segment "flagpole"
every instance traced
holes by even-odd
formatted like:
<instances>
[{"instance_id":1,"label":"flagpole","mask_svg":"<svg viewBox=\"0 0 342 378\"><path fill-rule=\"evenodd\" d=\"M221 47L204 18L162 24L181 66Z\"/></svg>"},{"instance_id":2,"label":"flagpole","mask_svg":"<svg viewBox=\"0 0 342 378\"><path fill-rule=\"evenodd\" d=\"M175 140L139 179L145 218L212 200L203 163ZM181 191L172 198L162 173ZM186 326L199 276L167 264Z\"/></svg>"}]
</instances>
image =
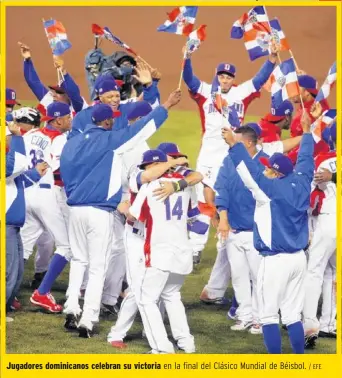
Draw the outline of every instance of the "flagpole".
<instances>
[{"instance_id":1,"label":"flagpole","mask_svg":"<svg viewBox=\"0 0 342 378\"><path fill-rule=\"evenodd\" d=\"M289 52L293 60L297 71L299 71L299 68L297 63L295 59L291 49L289 49Z\"/></svg>"},{"instance_id":2,"label":"flagpole","mask_svg":"<svg viewBox=\"0 0 342 378\"><path fill-rule=\"evenodd\" d=\"M186 45L185 44L185 48L182 61L181 70L178 86L178 90L182 89L181 88L182 81L183 77L183 74L185 62L187 49Z\"/></svg>"}]
</instances>

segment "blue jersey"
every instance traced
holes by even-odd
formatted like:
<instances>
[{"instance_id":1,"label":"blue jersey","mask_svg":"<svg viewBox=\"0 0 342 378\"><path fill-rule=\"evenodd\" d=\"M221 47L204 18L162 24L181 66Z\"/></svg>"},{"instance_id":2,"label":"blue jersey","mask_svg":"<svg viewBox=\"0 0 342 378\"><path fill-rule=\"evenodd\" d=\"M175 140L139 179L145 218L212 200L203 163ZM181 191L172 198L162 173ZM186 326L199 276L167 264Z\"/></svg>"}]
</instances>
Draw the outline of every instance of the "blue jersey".
<instances>
[{"instance_id":1,"label":"blue jersey","mask_svg":"<svg viewBox=\"0 0 342 378\"><path fill-rule=\"evenodd\" d=\"M308 220L308 211L310 204L311 183L314 175L314 161L313 157L314 147L314 141L311 134L304 134L302 139L295 171L284 178L269 179L264 176L263 171L257 163L253 161L242 144L238 142L230 151L230 156L241 178L247 187L251 190L256 201L256 208L254 218L254 247L263 255L298 252L306 247L309 239Z\"/></svg>"},{"instance_id":2,"label":"blue jersey","mask_svg":"<svg viewBox=\"0 0 342 378\"><path fill-rule=\"evenodd\" d=\"M230 227L237 232L246 231L252 231L254 224L254 215L256 203L251 191L246 187L236 170L232 160L228 154L224 160L217 177L214 188L216 192L215 203L218 210L227 210ZM260 157L269 157L261 150L255 155L253 159L260 167L261 170L263 166L259 160Z\"/></svg>"},{"instance_id":3,"label":"blue jersey","mask_svg":"<svg viewBox=\"0 0 342 378\"><path fill-rule=\"evenodd\" d=\"M149 114L128 127L109 131L92 124L88 125L82 132L68 140L63 149L60 161L60 170L62 179L64 183L67 197L67 204L70 206L92 206L110 211L115 210L121 199L122 192L121 181L122 154L136 145L140 142L147 140L163 123L167 119L168 113L164 107L159 106Z\"/></svg>"}]
</instances>

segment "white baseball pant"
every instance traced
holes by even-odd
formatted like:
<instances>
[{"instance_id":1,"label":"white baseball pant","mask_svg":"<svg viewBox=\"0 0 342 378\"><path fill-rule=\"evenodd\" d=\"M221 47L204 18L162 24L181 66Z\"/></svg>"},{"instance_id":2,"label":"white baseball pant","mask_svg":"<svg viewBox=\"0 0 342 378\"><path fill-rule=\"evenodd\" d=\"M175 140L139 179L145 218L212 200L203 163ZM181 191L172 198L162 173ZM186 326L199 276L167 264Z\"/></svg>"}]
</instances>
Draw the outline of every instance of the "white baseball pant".
<instances>
[{"instance_id":1,"label":"white baseball pant","mask_svg":"<svg viewBox=\"0 0 342 378\"><path fill-rule=\"evenodd\" d=\"M303 314L304 316L304 328L305 332L313 331L317 332L320 324L317 318L318 303L321 294L324 274L329 261L336 251L336 214L320 214L318 217L316 226L309 251L308 269L305 280L305 301Z\"/></svg>"},{"instance_id":2,"label":"white baseball pant","mask_svg":"<svg viewBox=\"0 0 342 378\"><path fill-rule=\"evenodd\" d=\"M52 256L54 252L54 241L49 232L45 230L40 236L37 241L36 246L37 251L36 251L34 264L35 268L35 273L42 273L47 271Z\"/></svg>"},{"instance_id":3,"label":"white baseball pant","mask_svg":"<svg viewBox=\"0 0 342 378\"><path fill-rule=\"evenodd\" d=\"M68 298L64 306L64 313L69 314L79 315L81 312L78 299L87 266L89 266L89 278L85 293L83 310L79 325L92 330L94 323L98 322L100 310L102 292L109 261L112 245L112 240L114 221L114 213L88 206L81 207L70 207L69 234L72 251L71 269L68 293Z\"/></svg>"},{"instance_id":4,"label":"white baseball pant","mask_svg":"<svg viewBox=\"0 0 342 378\"><path fill-rule=\"evenodd\" d=\"M34 247L39 237L46 231L50 233L55 242L56 250L54 251L69 260L71 257L71 252L69 243L67 226L68 218L68 214L64 189L57 186L50 187L45 184L37 184L25 190L26 210L26 218L25 223L21 231L21 235L23 243L25 260L29 258L33 252Z\"/></svg>"},{"instance_id":5,"label":"white baseball pant","mask_svg":"<svg viewBox=\"0 0 342 378\"><path fill-rule=\"evenodd\" d=\"M126 254L126 275L129 288L127 289L127 293L121 305L117 321L110 331L107 338L107 342L118 341L122 341L126 336L132 326L138 311L138 303L140 302L141 288L142 281L145 271L144 243L145 241L140 231L127 224L126 223L124 233L124 243ZM160 300L159 307L162 317L165 315L165 307L162 300L161 302Z\"/></svg>"},{"instance_id":6,"label":"white baseball pant","mask_svg":"<svg viewBox=\"0 0 342 378\"><path fill-rule=\"evenodd\" d=\"M186 276L169 272L163 271L153 267L145 268L141 289L139 308L147 338L153 353L174 353L174 349L173 345L168 339L166 331L160 311L157 304L160 299L163 299L168 316L173 337L176 341L179 347L190 353L195 352L194 338L190 333L184 306L181 300L181 296L180 291Z\"/></svg>"},{"instance_id":7,"label":"white baseball pant","mask_svg":"<svg viewBox=\"0 0 342 378\"><path fill-rule=\"evenodd\" d=\"M102 301L103 304L110 305L114 306L116 304L121 292L123 280L124 280L126 271L125 250L123 239L125 221L122 215L118 211L114 211L114 224L112 245L112 249L109 261L109 263L103 290Z\"/></svg>"},{"instance_id":8,"label":"white baseball pant","mask_svg":"<svg viewBox=\"0 0 342 378\"><path fill-rule=\"evenodd\" d=\"M323 296L322 311L320 319L320 331L328 333L335 331L337 327L336 324L336 251L329 260L326 268L324 273L323 284Z\"/></svg>"},{"instance_id":9,"label":"white baseball pant","mask_svg":"<svg viewBox=\"0 0 342 378\"><path fill-rule=\"evenodd\" d=\"M246 231L237 233L229 232L229 234L226 246L226 251L231 269L232 284L236 299L239 305L237 312L238 320L245 322L252 322L259 325L257 289L257 280L261 257L258 251L254 248L253 239L253 232ZM250 280L252 280L252 291L251 288L251 284Z\"/></svg>"},{"instance_id":10,"label":"white baseball pant","mask_svg":"<svg viewBox=\"0 0 342 378\"><path fill-rule=\"evenodd\" d=\"M226 291L230 281L231 277L231 268L229 263L227 254L226 249L226 243L224 242L218 241L216 246L217 248L217 253L214 265L212 269L210 277L208 282L204 288L207 292L210 299L221 298L223 297Z\"/></svg>"},{"instance_id":11,"label":"white baseball pant","mask_svg":"<svg viewBox=\"0 0 342 378\"><path fill-rule=\"evenodd\" d=\"M281 312L283 324L288 325L301 321L301 314L303 309L305 292L304 287L304 280L307 262L305 254L303 250L293 253L281 253L269 256L262 256L259 269L257 281L257 288L259 312L260 323L263 325L272 324L279 324L279 309Z\"/></svg>"}]
</instances>

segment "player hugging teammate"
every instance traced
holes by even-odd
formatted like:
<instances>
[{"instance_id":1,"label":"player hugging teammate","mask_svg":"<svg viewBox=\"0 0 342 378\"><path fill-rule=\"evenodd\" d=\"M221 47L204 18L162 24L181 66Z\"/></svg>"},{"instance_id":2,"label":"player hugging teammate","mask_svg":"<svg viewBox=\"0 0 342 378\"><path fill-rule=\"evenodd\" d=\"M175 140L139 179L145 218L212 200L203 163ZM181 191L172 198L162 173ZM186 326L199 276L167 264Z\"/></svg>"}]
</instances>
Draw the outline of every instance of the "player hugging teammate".
<instances>
[{"instance_id":1,"label":"player hugging teammate","mask_svg":"<svg viewBox=\"0 0 342 378\"><path fill-rule=\"evenodd\" d=\"M208 283L204 282L200 300L206 304L226 305L225 291L231 283L234 293L228 313L227 332L246 332L263 338L268 353L282 354L280 323L287 329L293 353L304 353L305 348L314 348L318 337L336 338L336 113L317 89L317 80L297 68L293 73L298 83L297 93L286 98L270 98L270 111L257 122L245 122L250 103L261 96L262 88L277 81L274 76L283 66L277 64L281 47L275 39L268 40L267 58L255 76L238 84L238 69L230 62L218 63L212 83L206 83L195 76L192 66L192 50L185 48L182 78L200 113L203 133L195 170L190 168L186 150L181 152L175 141L165 141L152 150L146 141L166 123L171 109L182 100L179 87L161 102L158 84L162 75L139 56L125 55L119 59L115 71L123 75L124 81L115 79L112 73L98 72L92 79L90 88L94 101L89 105L81 95L79 88L67 71L61 57L54 56L54 64L62 78L57 85L43 86L34 68L30 48L20 42L25 80L39 102L36 108L19 107L14 89L6 88L6 239L6 299L7 323L13 320L9 313L20 310L20 288L26 263L35 251L35 271L30 302L48 312L65 314L64 329L87 339L97 333L101 315L110 314L118 318L107 334L107 342L114 348L131 348L126 339L138 312L142 320L142 337L146 337L151 354L175 353L177 349L189 353L196 353L196 338L181 297L181 289L187 287L186 278L200 262L212 227L218 238L216 259ZM51 292L54 283L68 265L70 271L65 303L57 303ZM169 340L165 326L166 317L169 321L174 343ZM321 315L318 320L318 306L321 295L323 300ZM291 138L284 139L283 130L291 130Z\"/></svg>"}]
</instances>

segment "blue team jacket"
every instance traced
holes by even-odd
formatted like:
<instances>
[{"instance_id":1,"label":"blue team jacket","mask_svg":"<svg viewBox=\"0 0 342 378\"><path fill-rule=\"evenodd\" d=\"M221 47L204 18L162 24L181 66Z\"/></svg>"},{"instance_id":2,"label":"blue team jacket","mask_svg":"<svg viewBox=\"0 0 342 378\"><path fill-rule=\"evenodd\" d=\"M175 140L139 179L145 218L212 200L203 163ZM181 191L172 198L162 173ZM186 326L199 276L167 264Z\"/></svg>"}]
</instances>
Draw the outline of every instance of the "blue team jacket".
<instances>
[{"instance_id":1,"label":"blue team jacket","mask_svg":"<svg viewBox=\"0 0 342 378\"><path fill-rule=\"evenodd\" d=\"M293 173L283 178L269 179L264 176L263 171L257 163L251 159L243 145L239 142L230 149L230 156L241 178L247 187L252 191L256 201L256 208L254 218L254 247L263 255L271 255L281 253L293 253L302 250L307 246L309 237L308 222L308 211L310 204L311 183L314 175L314 161L313 157L314 147L314 141L311 134L304 134L302 139L297 162Z\"/></svg>"},{"instance_id":2,"label":"blue team jacket","mask_svg":"<svg viewBox=\"0 0 342 378\"><path fill-rule=\"evenodd\" d=\"M217 177L214 188L216 192L215 204L219 211L222 210L227 210L230 227L237 232L246 231L252 231L254 224L254 215L256 203L251 191L246 187L236 170L232 160L228 154L224 160ZM253 159L259 165L261 170L263 166L259 160L260 157L269 157L261 149Z\"/></svg>"},{"instance_id":3,"label":"blue team jacket","mask_svg":"<svg viewBox=\"0 0 342 378\"><path fill-rule=\"evenodd\" d=\"M115 210L121 199L122 192L121 183L121 155L129 149L133 148L137 144L148 139L164 122L168 116L167 110L163 106L159 106L149 114L128 127L108 131L95 125L91 124L86 127L83 132L68 140L62 151L60 162L60 167L61 177L64 183L67 197L67 204L70 206L92 206L110 211Z\"/></svg>"}]
</instances>

